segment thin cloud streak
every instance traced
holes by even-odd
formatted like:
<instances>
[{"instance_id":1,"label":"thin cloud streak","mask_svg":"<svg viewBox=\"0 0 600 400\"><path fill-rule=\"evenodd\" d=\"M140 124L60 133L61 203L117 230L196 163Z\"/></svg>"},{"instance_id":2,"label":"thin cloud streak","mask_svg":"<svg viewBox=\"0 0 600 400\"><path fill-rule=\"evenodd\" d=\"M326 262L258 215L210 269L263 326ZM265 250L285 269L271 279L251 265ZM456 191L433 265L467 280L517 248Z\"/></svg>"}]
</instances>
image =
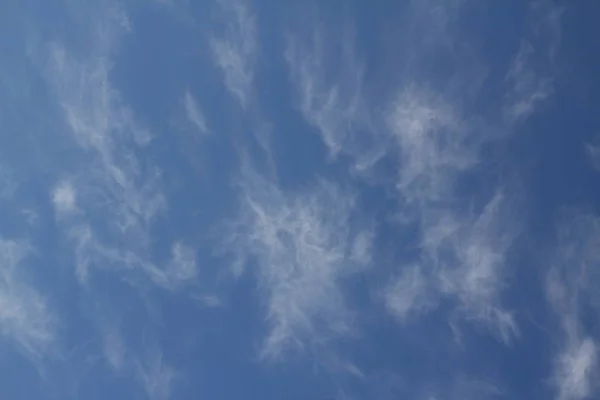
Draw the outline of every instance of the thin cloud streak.
<instances>
[{"instance_id":1,"label":"thin cloud streak","mask_svg":"<svg viewBox=\"0 0 600 400\"><path fill-rule=\"evenodd\" d=\"M25 260L32 249L26 244L0 238L0 335L18 344L27 354L36 358L42 356L49 350L56 339L56 319L49 307L45 298L32 287L25 282L21 276Z\"/></svg>"},{"instance_id":2,"label":"thin cloud streak","mask_svg":"<svg viewBox=\"0 0 600 400\"><path fill-rule=\"evenodd\" d=\"M206 135L210 134L204 114L197 103L197 102L193 95L188 91L186 91L183 100L184 107L187 118L190 124L202 135Z\"/></svg>"},{"instance_id":3,"label":"thin cloud streak","mask_svg":"<svg viewBox=\"0 0 600 400\"><path fill-rule=\"evenodd\" d=\"M217 0L218 5L223 15L223 32L219 34L214 34L210 42L214 62L221 71L226 88L238 102L243 110L250 104L256 56L258 49L256 28L256 18L244 0Z\"/></svg>"}]
</instances>

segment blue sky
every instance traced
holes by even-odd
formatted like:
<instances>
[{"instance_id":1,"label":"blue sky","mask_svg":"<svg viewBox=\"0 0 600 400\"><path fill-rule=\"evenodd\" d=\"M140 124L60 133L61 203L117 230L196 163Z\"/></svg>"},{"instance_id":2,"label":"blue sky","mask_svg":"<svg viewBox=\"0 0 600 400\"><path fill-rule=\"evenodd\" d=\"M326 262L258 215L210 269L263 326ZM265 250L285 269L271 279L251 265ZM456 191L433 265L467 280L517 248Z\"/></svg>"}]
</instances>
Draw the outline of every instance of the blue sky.
<instances>
[{"instance_id":1,"label":"blue sky","mask_svg":"<svg viewBox=\"0 0 600 400\"><path fill-rule=\"evenodd\" d=\"M590 1L362 0L345 1L183 0L7 0L0 16L0 399L267 399L406 400L533 399L579 400L598 398L600 329L600 52L597 44L600 3Z\"/></svg>"}]
</instances>

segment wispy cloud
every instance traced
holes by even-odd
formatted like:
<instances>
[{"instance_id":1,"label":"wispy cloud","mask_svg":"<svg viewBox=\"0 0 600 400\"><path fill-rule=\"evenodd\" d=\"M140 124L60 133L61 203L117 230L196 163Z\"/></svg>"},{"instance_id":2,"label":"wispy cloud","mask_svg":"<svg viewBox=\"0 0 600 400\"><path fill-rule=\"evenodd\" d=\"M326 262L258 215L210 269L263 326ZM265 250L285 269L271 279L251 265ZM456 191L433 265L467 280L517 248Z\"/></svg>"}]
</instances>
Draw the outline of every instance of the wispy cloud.
<instances>
[{"instance_id":1,"label":"wispy cloud","mask_svg":"<svg viewBox=\"0 0 600 400\"><path fill-rule=\"evenodd\" d=\"M505 113L509 121L518 121L531 115L543 101L547 99L553 92L553 83L551 79L535 69L534 64L535 51L531 43L526 41L522 42L519 50L506 77L506 81L510 87L506 95L506 102Z\"/></svg>"},{"instance_id":2,"label":"wispy cloud","mask_svg":"<svg viewBox=\"0 0 600 400\"><path fill-rule=\"evenodd\" d=\"M355 55L352 38L342 37L328 38L322 30L315 30L308 40L303 40L301 35L288 37L285 56L289 68L291 81L297 95L297 103L300 111L308 123L317 129L332 158L334 158L340 153L354 151L357 131L366 127L366 105L362 97L363 69ZM367 135L365 131L360 134Z\"/></svg>"},{"instance_id":3,"label":"wispy cloud","mask_svg":"<svg viewBox=\"0 0 600 400\"><path fill-rule=\"evenodd\" d=\"M476 135L469 123L453 104L437 93L415 86L402 89L390 108L388 119L389 132L396 141L399 151L400 166L398 180L398 189L406 203L420 207L427 207L436 202L442 202L453 194L454 186L461 174L477 165L479 144L484 140L485 133Z\"/></svg>"},{"instance_id":4,"label":"wispy cloud","mask_svg":"<svg viewBox=\"0 0 600 400\"><path fill-rule=\"evenodd\" d=\"M213 35L210 43L215 64L220 68L223 75L225 84L230 93L239 103L242 108L246 108L249 103L252 89L257 52L256 18L251 11L247 3L243 0L217 0L222 14L222 31Z\"/></svg>"},{"instance_id":5,"label":"wispy cloud","mask_svg":"<svg viewBox=\"0 0 600 400\"><path fill-rule=\"evenodd\" d=\"M178 290L185 286L194 285L198 274L198 270L195 258L195 250L179 242L172 245L170 259L163 263L155 263L148 257L136 251L136 248L110 246L102 243L89 225L74 225L69 231L69 235L75 246L76 268L76 274L81 283L88 282L91 267L102 268L112 268L126 273L136 271L143 272L145 277L158 286L168 290ZM134 275L129 277L138 283L141 278Z\"/></svg>"},{"instance_id":6,"label":"wispy cloud","mask_svg":"<svg viewBox=\"0 0 600 400\"><path fill-rule=\"evenodd\" d=\"M198 104L196 100L190 91L186 91L183 100L184 107L187 118L190 124L202 135L206 135L210 133L207 124L204 114Z\"/></svg>"},{"instance_id":7,"label":"wispy cloud","mask_svg":"<svg viewBox=\"0 0 600 400\"><path fill-rule=\"evenodd\" d=\"M408 224L416 224L420 232L419 257L393 279L385 291L386 304L389 310L404 322L408 317L432 309L443 299L457 304L456 311L468 319L483 322L505 342L517 331L511 314L500 306L500 294L505 285L506 256L514 238L513 216L508 212L507 200L500 189L481 208L468 211L460 206L471 194L459 189L458 182L478 167L480 147L488 140L486 132L478 130L458 106L446 100L444 95L411 84L399 92L388 113L389 132L397 143L398 171L397 190L399 195L401 220Z\"/></svg>"},{"instance_id":8,"label":"wispy cloud","mask_svg":"<svg viewBox=\"0 0 600 400\"><path fill-rule=\"evenodd\" d=\"M0 334L6 338L14 341L31 356L38 357L45 353L56 339L56 319L49 307L45 298L26 282L23 277L25 259L32 249L26 244L10 240L0 239Z\"/></svg>"},{"instance_id":9,"label":"wispy cloud","mask_svg":"<svg viewBox=\"0 0 600 400\"><path fill-rule=\"evenodd\" d=\"M546 288L547 298L556 313L562 332L562 343L555 357L552 380L557 390L557 400L578 400L588 398L598 392L597 378L598 374L598 345L593 337L593 332L587 332L586 309L597 311L599 297L597 287L600 277L595 267L600 261L600 220L590 215L576 212L564 214L559 224L559 237L554 260L546 279Z\"/></svg>"},{"instance_id":10,"label":"wispy cloud","mask_svg":"<svg viewBox=\"0 0 600 400\"><path fill-rule=\"evenodd\" d=\"M138 360L136 369L138 378L149 400L167 400L172 398L172 386L178 375L176 371L165 362L162 353L155 349L147 354L147 356Z\"/></svg>"},{"instance_id":11,"label":"wispy cloud","mask_svg":"<svg viewBox=\"0 0 600 400\"><path fill-rule=\"evenodd\" d=\"M65 222L67 233L75 248L77 276L82 283L88 283L91 267L109 266L127 273L134 271L142 272L155 284L166 289L174 290L196 278L196 268L194 250L180 243L172 243L172 260L162 263L154 262L150 256L151 230L157 216L166 211L167 201L162 189L161 174L150 155L144 150L154 137L136 121L131 110L123 102L118 91L111 84L110 71L113 43L120 32L129 29L122 12L108 15L94 32L89 54L76 55L57 43L50 47L50 66L47 77L55 91L71 135L87 161L78 166L77 179L60 182L52 191L52 201L58 213L66 214L77 210L79 218ZM192 124L205 133L207 129L203 116L191 94L187 93L184 99L185 110Z\"/></svg>"},{"instance_id":12,"label":"wispy cloud","mask_svg":"<svg viewBox=\"0 0 600 400\"><path fill-rule=\"evenodd\" d=\"M410 317L423 313L436 306L440 296L435 292L437 289L430 281L429 277L424 275L419 266L408 266L403 268L399 275L392 278L385 289L384 295L385 303L389 311L396 317L403 322L407 321Z\"/></svg>"},{"instance_id":13,"label":"wispy cloud","mask_svg":"<svg viewBox=\"0 0 600 400\"><path fill-rule=\"evenodd\" d=\"M501 304L501 293L507 285L506 258L514 237L512 217L507 211L508 207L502 195L498 193L482 210L472 215L465 215L453 210L427 211L420 221L421 230L420 255L413 265L401 267L401 273L391 280L385 291L385 303L390 312L404 322L437 307L441 301L447 300L456 305L455 311L467 320L478 321L489 327L493 333L506 343L518 332L517 326L512 313L504 309Z\"/></svg>"},{"instance_id":14,"label":"wispy cloud","mask_svg":"<svg viewBox=\"0 0 600 400\"><path fill-rule=\"evenodd\" d=\"M556 69L556 59L561 40L561 16L564 10L553 2L545 0L538 0L531 3L530 8L531 22L531 34L521 41L519 50L514 57L506 77L507 89L505 96L505 116L510 123L518 122L534 113L541 104L553 94Z\"/></svg>"},{"instance_id":15,"label":"wispy cloud","mask_svg":"<svg viewBox=\"0 0 600 400\"><path fill-rule=\"evenodd\" d=\"M370 259L369 233L355 219L355 198L332 183L321 181L314 187L301 192L286 193L247 167L240 181L242 192L241 218L232 225L229 240L232 249L241 259L241 266L251 257L255 258L261 291L264 295L270 331L263 347L262 356L268 358L276 358L288 350L299 350L327 342L332 337L347 334L353 330L352 314L347 306L343 289L344 279L366 267ZM352 251L355 243L359 243L357 254Z\"/></svg>"}]
</instances>

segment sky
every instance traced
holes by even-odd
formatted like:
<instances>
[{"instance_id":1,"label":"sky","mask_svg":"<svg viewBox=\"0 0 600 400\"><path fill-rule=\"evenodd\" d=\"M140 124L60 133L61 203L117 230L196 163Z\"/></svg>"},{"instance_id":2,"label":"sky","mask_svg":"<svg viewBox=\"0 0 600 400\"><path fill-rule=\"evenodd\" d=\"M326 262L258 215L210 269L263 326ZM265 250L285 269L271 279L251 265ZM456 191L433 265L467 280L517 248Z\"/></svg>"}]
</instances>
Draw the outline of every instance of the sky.
<instances>
[{"instance_id":1,"label":"sky","mask_svg":"<svg viewBox=\"0 0 600 400\"><path fill-rule=\"evenodd\" d=\"M600 3L590 0L344 0L4 0L0 17L0 399L37 400L329 399L334 400L582 400L600 397L600 46Z\"/></svg>"}]
</instances>

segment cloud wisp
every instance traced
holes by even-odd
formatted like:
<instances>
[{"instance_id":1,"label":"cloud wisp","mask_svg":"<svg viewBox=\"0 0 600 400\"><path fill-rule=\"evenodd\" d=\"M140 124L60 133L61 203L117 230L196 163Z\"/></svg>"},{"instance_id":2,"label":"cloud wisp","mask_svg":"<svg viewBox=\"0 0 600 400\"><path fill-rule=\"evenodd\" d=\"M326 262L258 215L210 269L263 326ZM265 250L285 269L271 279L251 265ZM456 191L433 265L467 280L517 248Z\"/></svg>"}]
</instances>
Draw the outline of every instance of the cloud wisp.
<instances>
[{"instance_id":1,"label":"cloud wisp","mask_svg":"<svg viewBox=\"0 0 600 400\"><path fill-rule=\"evenodd\" d=\"M173 382L178 376L177 372L165 362L163 354L159 350L154 350L145 357L139 360L136 365L137 375L149 400L167 400L172 398L172 388Z\"/></svg>"},{"instance_id":2,"label":"cloud wisp","mask_svg":"<svg viewBox=\"0 0 600 400\"><path fill-rule=\"evenodd\" d=\"M248 5L244 0L218 0L218 5L223 16L222 27L222 32L214 34L210 42L214 62L221 71L226 88L244 110L250 104L254 77L254 71L258 49L256 28L256 19Z\"/></svg>"},{"instance_id":3,"label":"cloud wisp","mask_svg":"<svg viewBox=\"0 0 600 400\"><path fill-rule=\"evenodd\" d=\"M289 350L301 350L326 343L330 338L351 333L353 329L352 313L347 305L343 288L344 279L362 270L370 264L371 231L360 224L355 213L355 198L330 182L320 181L316 186L300 192L286 193L254 171L243 173L240 183L242 191L241 217L232 224L229 233L228 244L238 257L238 266L255 265L259 283L259 290L265 295L266 320L269 326L269 333L262 349L262 357L273 360Z\"/></svg>"},{"instance_id":4,"label":"cloud wisp","mask_svg":"<svg viewBox=\"0 0 600 400\"><path fill-rule=\"evenodd\" d=\"M341 153L353 152L355 144L359 137L358 132L366 127L367 110L362 96L363 68L355 55L351 40L344 38L336 38L342 45L334 46L322 30L315 29L309 40L301 40L300 36L288 36L285 57L289 69L290 77L294 87L299 110L307 122L317 130L329 152L329 156L334 159ZM369 136L365 132L361 132L365 136Z\"/></svg>"},{"instance_id":5,"label":"cloud wisp","mask_svg":"<svg viewBox=\"0 0 600 400\"><path fill-rule=\"evenodd\" d=\"M419 233L419 255L405 271L401 271L385 290L386 303L389 310L403 321L409 316L430 310L444 299L455 303L457 312L468 320L484 322L505 343L516 333L517 327L510 312L504 310L500 303L500 293L506 285L506 257L514 238L516 226L506 197L500 187L478 208L460 207L465 202L474 203L470 193L459 189L461 180L477 171L481 148L488 139L485 131L480 131L474 121L455 104L447 101L445 95L411 84L399 92L388 113L389 131L396 143L398 172L396 188L399 198L401 220L406 224L418 226Z\"/></svg>"},{"instance_id":6,"label":"cloud wisp","mask_svg":"<svg viewBox=\"0 0 600 400\"><path fill-rule=\"evenodd\" d=\"M65 222L67 234L74 244L77 276L82 283L88 283L91 267L109 265L125 272L140 271L155 284L166 289L175 290L185 283L194 282L197 273L194 250L184 244L175 242L171 246L172 258L159 267L151 258L151 231L157 217L167 211L167 200L162 187L160 170L145 149L154 137L137 122L132 112L123 102L118 91L111 84L111 56L116 38L130 27L122 13L110 13L94 32L89 54L79 55L70 52L60 44L50 46L50 67L47 74L50 85L54 88L66 122L79 151L89 162L79 166L77 175L68 181L61 181L50 195L56 211L60 215L76 213L78 217ZM185 109L190 120L203 133L207 132L205 120L193 97L188 93L184 100Z\"/></svg>"},{"instance_id":7,"label":"cloud wisp","mask_svg":"<svg viewBox=\"0 0 600 400\"><path fill-rule=\"evenodd\" d=\"M596 316L600 306L600 293L597 288L600 277L596 267L600 262L600 220L593 216L578 212L566 212L560 221L558 239L553 262L546 278L546 292L548 301L555 312L562 332L559 338L561 344L555 356L552 382L556 389L556 399L561 400L579 400L588 398L598 392L599 388L596 383L598 375L598 345L594 337L594 332L589 329L591 323L597 323Z\"/></svg>"},{"instance_id":8,"label":"cloud wisp","mask_svg":"<svg viewBox=\"0 0 600 400\"><path fill-rule=\"evenodd\" d=\"M184 93L183 102L184 108L188 122L196 129L199 134L203 136L210 134L210 131L207 124L205 116L198 104L196 100L189 90Z\"/></svg>"},{"instance_id":9,"label":"cloud wisp","mask_svg":"<svg viewBox=\"0 0 600 400\"><path fill-rule=\"evenodd\" d=\"M32 249L26 244L10 240L0 239L0 335L16 343L30 356L38 358L47 352L56 339L56 319L42 294L26 283L22 276L25 261Z\"/></svg>"}]
</instances>

